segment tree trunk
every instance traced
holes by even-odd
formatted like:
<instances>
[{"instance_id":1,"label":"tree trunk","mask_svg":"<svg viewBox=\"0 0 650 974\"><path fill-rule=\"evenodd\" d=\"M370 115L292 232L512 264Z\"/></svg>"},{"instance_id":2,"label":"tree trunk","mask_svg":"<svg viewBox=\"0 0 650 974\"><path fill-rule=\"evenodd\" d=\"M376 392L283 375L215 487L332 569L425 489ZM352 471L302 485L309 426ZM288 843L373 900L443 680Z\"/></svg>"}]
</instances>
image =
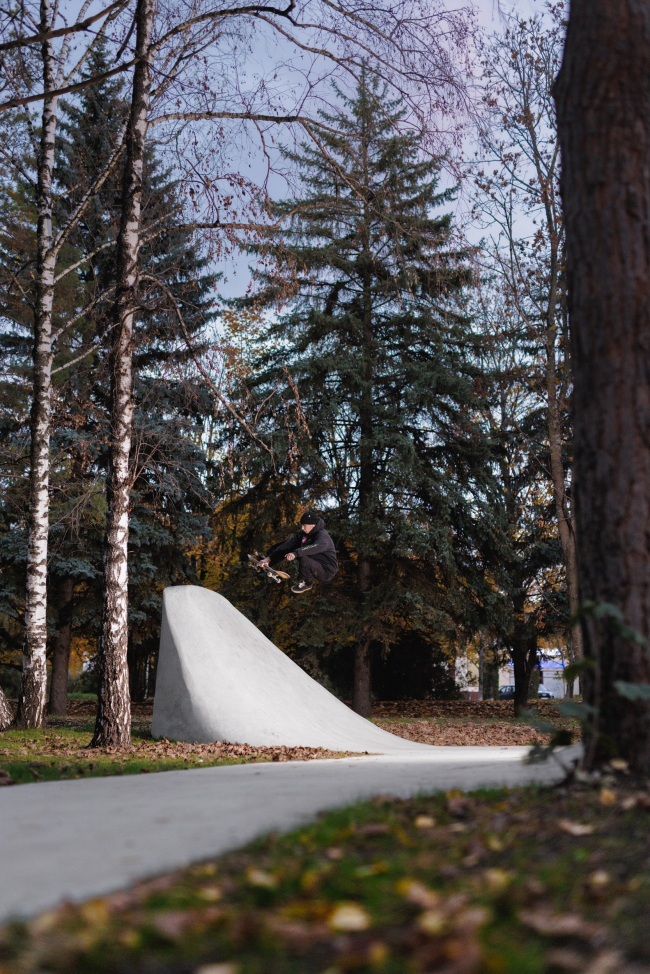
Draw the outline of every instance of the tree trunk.
<instances>
[{"instance_id":1,"label":"tree trunk","mask_svg":"<svg viewBox=\"0 0 650 974\"><path fill-rule=\"evenodd\" d=\"M574 619L579 607L579 597L578 574L575 528L575 520L569 504L567 493L563 460L561 416L556 391L557 376L556 371L554 330L549 330L547 337L547 378L549 446L551 465L551 474L559 536L563 552L566 576L570 615ZM570 659L575 660L583 657L583 644L580 624L575 624L569 629L570 647Z\"/></svg>"},{"instance_id":2,"label":"tree trunk","mask_svg":"<svg viewBox=\"0 0 650 974\"><path fill-rule=\"evenodd\" d=\"M74 581L72 577L66 577L60 581L58 596L58 615L57 634L54 644L52 659L49 710L49 714L63 716L67 715L67 696L71 640Z\"/></svg>"},{"instance_id":3,"label":"tree trunk","mask_svg":"<svg viewBox=\"0 0 650 974\"><path fill-rule=\"evenodd\" d=\"M47 641L47 571L49 520L49 457L51 414L52 319L56 257L52 249L52 199L51 190L57 118L57 98L46 98L43 104L40 145L37 167L37 215L36 301L34 314L33 395L31 416L29 529L26 576L25 637L22 680L15 723L20 727L40 727L44 721L47 689L46 655ZM54 90L56 65L51 41L46 39L41 46L44 90ZM44 33L49 29L51 17L50 0L40 0L40 28Z\"/></svg>"},{"instance_id":4,"label":"tree trunk","mask_svg":"<svg viewBox=\"0 0 650 974\"><path fill-rule=\"evenodd\" d=\"M372 293L370 238L370 217L368 204L364 202L363 258L363 307L362 311L363 339L363 374L359 405L359 518L358 531L360 548L358 570L358 579L361 609L364 613L365 597L371 582L371 567L367 552L367 537L374 531L371 524L374 482L373 445L373 394L374 372L373 366ZM368 719L372 713L372 702L370 640L368 634L364 633L355 647L353 710ZM364 136L362 147L364 163L363 186L369 186L368 164L368 143Z\"/></svg>"},{"instance_id":5,"label":"tree trunk","mask_svg":"<svg viewBox=\"0 0 650 974\"><path fill-rule=\"evenodd\" d=\"M517 718L527 706L532 673L537 661L537 635L530 625L523 623L515 632L511 648L511 656L513 664L515 692L514 697L514 713Z\"/></svg>"},{"instance_id":6,"label":"tree trunk","mask_svg":"<svg viewBox=\"0 0 650 974\"><path fill-rule=\"evenodd\" d=\"M562 189L566 222L574 387L575 467L580 599L612 604L646 641L650 635L650 286L650 5L647 0L572 0L564 60L555 91L563 162ZM614 681L650 683L650 653L648 646L625 638L620 626L587 616L583 628L585 654L595 665L585 671L584 696L599 709L596 725L588 741L587 764L591 764L609 750L616 750L637 772L650 773L650 701L629 702L615 691Z\"/></svg>"},{"instance_id":7,"label":"tree trunk","mask_svg":"<svg viewBox=\"0 0 650 974\"><path fill-rule=\"evenodd\" d=\"M131 446L133 413L132 392L132 370L134 307L134 289L137 281L143 171L151 84L150 46L154 19L154 0L138 0L136 12L136 66L134 70L132 97L126 141L126 157L122 188L121 218L117 244L117 288L113 315L115 326L111 362L111 441L106 489L107 499L106 529L104 551L104 586L100 657L100 690L93 746L127 746L130 741L130 706L127 658L128 640L128 564L129 506L131 479L129 462Z\"/></svg>"},{"instance_id":8,"label":"tree trunk","mask_svg":"<svg viewBox=\"0 0 650 974\"><path fill-rule=\"evenodd\" d=\"M355 650L354 673L353 708L355 712L364 717L370 718L372 714L371 691L370 640L357 643Z\"/></svg>"},{"instance_id":9,"label":"tree trunk","mask_svg":"<svg viewBox=\"0 0 650 974\"><path fill-rule=\"evenodd\" d=\"M13 718L13 714L3 691L0 687L0 732L5 730L11 725Z\"/></svg>"},{"instance_id":10,"label":"tree trunk","mask_svg":"<svg viewBox=\"0 0 650 974\"><path fill-rule=\"evenodd\" d=\"M372 716L371 677L370 639L364 635L357 643L355 647L353 698L353 709L359 714L367 718ZM370 584L370 563L364 559L359 563L359 587L362 599Z\"/></svg>"}]
</instances>

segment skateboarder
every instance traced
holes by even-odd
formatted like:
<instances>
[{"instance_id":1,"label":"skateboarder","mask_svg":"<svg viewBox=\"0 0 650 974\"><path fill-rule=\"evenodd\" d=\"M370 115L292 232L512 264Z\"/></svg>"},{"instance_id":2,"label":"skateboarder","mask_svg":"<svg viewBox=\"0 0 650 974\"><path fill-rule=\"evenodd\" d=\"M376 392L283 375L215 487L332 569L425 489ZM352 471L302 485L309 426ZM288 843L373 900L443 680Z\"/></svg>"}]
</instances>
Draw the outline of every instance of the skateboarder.
<instances>
[{"instance_id":1,"label":"skateboarder","mask_svg":"<svg viewBox=\"0 0 650 974\"><path fill-rule=\"evenodd\" d=\"M309 510L301 516L301 531L286 541L273 546L260 564L274 565L284 557L287 561L299 560L299 573L298 582L292 586L291 591L295 594L301 594L312 589L314 577L321 581L330 581L338 571L338 563L334 543L325 528L323 519L313 511Z\"/></svg>"}]
</instances>

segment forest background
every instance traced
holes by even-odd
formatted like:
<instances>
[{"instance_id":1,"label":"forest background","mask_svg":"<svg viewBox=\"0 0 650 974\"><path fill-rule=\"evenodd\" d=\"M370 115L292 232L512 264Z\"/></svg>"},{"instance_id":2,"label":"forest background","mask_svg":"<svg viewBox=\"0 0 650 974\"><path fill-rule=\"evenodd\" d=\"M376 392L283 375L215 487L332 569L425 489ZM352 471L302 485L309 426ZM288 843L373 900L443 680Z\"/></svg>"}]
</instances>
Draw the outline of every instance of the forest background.
<instances>
[{"instance_id":1,"label":"forest background","mask_svg":"<svg viewBox=\"0 0 650 974\"><path fill-rule=\"evenodd\" d=\"M533 16L500 13L493 32L478 30L472 10L431 6L430 35L414 51L408 10L401 10L398 67L364 35L345 32L360 13L344 6L326 27L334 41L325 56L307 17L300 43L292 36L265 58L263 77L249 68L261 42L240 25L224 41L226 17L196 6L158 26L143 0L133 9L118 3L83 40L18 44L30 19L40 38L52 10L18 6L4 23L0 269L3 365L0 388L0 688L22 701L18 719L33 725L42 720L46 689L51 713L65 712L71 658L79 689L101 690L98 739L124 724L123 700L153 694L162 592L167 584L201 584L222 592L300 665L367 715L375 698L453 697L457 658L477 658L484 697L494 696L498 666L513 661L517 710L526 703L535 666L547 651L581 657L580 634L570 621L578 606L571 490L570 370L558 149L551 88L559 67L564 31L563 4L541 4ZM338 548L341 569L334 582L301 601L250 573L245 556L291 534L306 507L319 509ZM225 280L233 256L242 252L253 268L250 284L240 295ZM77 88L44 101L36 95L40 70L49 89ZM136 63L132 80L120 69L131 47ZM308 69L287 52L292 43L311 59ZM182 38L156 70L152 57ZM49 294L49 345L42 341ZM146 98L155 106L140 130ZM363 29L386 37L379 22Z\"/></svg>"}]
</instances>

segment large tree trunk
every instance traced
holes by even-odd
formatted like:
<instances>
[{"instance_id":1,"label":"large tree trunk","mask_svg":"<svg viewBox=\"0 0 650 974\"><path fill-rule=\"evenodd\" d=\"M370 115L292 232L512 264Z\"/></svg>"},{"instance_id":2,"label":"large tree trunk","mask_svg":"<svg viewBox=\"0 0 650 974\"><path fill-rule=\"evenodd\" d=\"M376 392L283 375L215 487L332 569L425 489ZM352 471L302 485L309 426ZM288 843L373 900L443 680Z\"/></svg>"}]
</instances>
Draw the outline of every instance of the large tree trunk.
<instances>
[{"instance_id":1,"label":"large tree trunk","mask_svg":"<svg viewBox=\"0 0 650 974\"><path fill-rule=\"evenodd\" d=\"M0 731L6 730L11 724L13 719L13 715L8 703L7 699L2 689L0 687Z\"/></svg>"},{"instance_id":2,"label":"large tree trunk","mask_svg":"<svg viewBox=\"0 0 650 974\"><path fill-rule=\"evenodd\" d=\"M132 98L126 142L126 160L122 187L121 220L117 243L117 285L114 309L114 342L111 354L111 436L109 465L106 488L107 506L104 557L104 588L100 656L100 688L97 718L93 746L126 746L130 741L130 706L127 658L128 640L128 564L129 508L131 477L129 462L131 446L133 413L132 392L132 370L134 307L134 288L137 282L143 172L151 83L150 47L154 16L154 0L138 0L136 15L137 36L136 49L137 62L134 72Z\"/></svg>"},{"instance_id":3,"label":"large tree trunk","mask_svg":"<svg viewBox=\"0 0 650 974\"><path fill-rule=\"evenodd\" d=\"M67 695L71 641L74 580L69 576L61 579L58 590L58 608L57 635L54 642L52 658L49 709L50 714L64 717L67 713Z\"/></svg>"},{"instance_id":4,"label":"large tree trunk","mask_svg":"<svg viewBox=\"0 0 650 974\"><path fill-rule=\"evenodd\" d=\"M33 394L31 416L29 532L26 575L25 640L23 659L23 674L16 718L18 727L40 727L44 721L47 689L46 655L47 641L47 571L49 520L49 458L51 415L52 315L56 258L52 248L52 178L57 118L57 98L45 98L43 106L39 155L37 162L37 215L36 303L34 315ZM45 91L56 88L55 72L56 66L51 41L45 40L42 45L43 79ZM50 0L40 0L40 28L44 33L49 29L51 18Z\"/></svg>"},{"instance_id":5,"label":"large tree trunk","mask_svg":"<svg viewBox=\"0 0 650 974\"><path fill-rule=\"evenodd\" d=\"M580 599L612 604L646 641L650 635L650 18L649 0L572 0L564 60L556 88L560 140L563 156L562 191L566 223L574 385L575 470ZM619 625L587 616L583 629L585 655L595 666L585 671L584 696L599 709L595 730L587 743L588 765L612 747L639 772L650 773L650 701L631 703L615 691L614 681L650 683L650 652L648 645L626 639Z\"/></svg>"}]
</instances>

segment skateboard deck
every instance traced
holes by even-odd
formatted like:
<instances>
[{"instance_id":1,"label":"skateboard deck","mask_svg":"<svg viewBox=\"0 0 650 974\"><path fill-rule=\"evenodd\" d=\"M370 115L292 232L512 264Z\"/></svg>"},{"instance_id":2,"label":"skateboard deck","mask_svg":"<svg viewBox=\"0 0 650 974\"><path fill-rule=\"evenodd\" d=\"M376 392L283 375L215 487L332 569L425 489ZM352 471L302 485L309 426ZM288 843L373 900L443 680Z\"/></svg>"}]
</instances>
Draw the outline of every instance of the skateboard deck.
<instances>
[{"instance_id":1,"label":"skateboard deck","mask_svg":"<svg viewBox=\"0 0 650 974\"><path fill-rule=\"evenodd\" d=\"M261 557L257 552L253 555L249 554L248 559L250 565L255 571L264 573L270 578L279 583L290 578L289 574L287 573L261 564Z\"/></svg>"}]
</instances>

